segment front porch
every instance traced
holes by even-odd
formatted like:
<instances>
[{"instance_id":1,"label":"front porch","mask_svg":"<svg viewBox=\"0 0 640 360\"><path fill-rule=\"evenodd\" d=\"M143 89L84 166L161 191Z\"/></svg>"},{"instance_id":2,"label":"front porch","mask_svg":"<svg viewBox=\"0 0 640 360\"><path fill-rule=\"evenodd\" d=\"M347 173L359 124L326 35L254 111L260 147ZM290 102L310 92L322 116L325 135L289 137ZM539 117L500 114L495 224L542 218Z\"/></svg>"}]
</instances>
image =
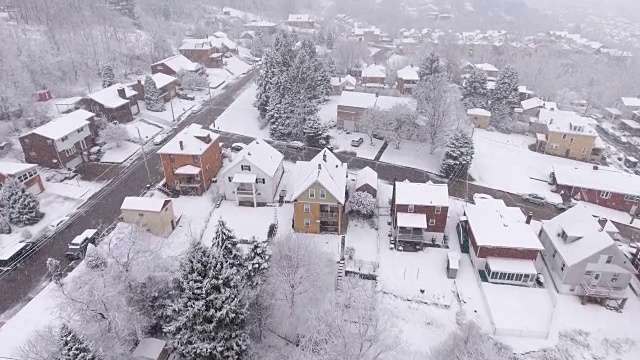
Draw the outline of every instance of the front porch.
<instances>
[{"instance_id":1,"label":"front porch","mask_svg":"<svg viewBox=\"0 0 640 360\"><path fill-rule=\"evenodd\" d=\"M410 248L417 250L422 250L422 248L426 246L426 238L425 234L428 227L426 215L417 213L397 213L396 223L395 225L394 234L397 246L402 246L403 249Z\"/></svg>"},{"instance_id":2,"label":"front porch","mask_svg":"<svg viewBox=\"0 0 640 360\"><path fill-rule=\"evenodd\" d=\"M253 207L257 207L256 185L257 176L256 174L242 173L237 173L232 177L232 182L236 187L234 191L236 199L236 205L239 206L243 203L249 203L253 204Z\"/></svg>"},{"instance_id":3,"label":"front porch","mask_svg":"<svg viewBox=\"0 0 640 360\"><path fill-rule=\"evenodd\" d=\"M340 232L341 220L341 216L340 207L337 205L332 205L320 204L319 221L320 233L333 233L338 234L342 232Z\"/></svg>"},{"instance_id":4,"label":"front porch","mask_svg":"<svg viewBox=\"0 0 640 360\"><path fill-rule=\"evenodd\" d=\"M176 191L183 195L202 195L206 189L206 188L203 182L202 171L200 168L193 165L186 165L179 168L174 171L174 186Z\"/></svg>"}]
</instances>

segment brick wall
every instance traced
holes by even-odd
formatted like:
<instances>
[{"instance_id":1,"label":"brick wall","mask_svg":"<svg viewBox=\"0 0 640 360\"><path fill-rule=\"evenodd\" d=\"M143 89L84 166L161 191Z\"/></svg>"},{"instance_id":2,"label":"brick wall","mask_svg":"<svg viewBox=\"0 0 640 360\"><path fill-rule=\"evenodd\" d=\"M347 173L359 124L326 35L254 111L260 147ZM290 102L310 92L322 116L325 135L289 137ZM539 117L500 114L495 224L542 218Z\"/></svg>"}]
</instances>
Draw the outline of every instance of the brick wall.
<instances>
[{"instance_id":1,"label":"brick wall","mask_svg":"<svg viewBox=\"0 0 640 360\"><path fill-rule=\"evenodd\" d=\"M479 258L495 257L517 259L522 259L535 261L537 259L539 252L538 250L523 249L479 246L478 245L472 230L468 226L468 232L471 245L474 253Z\"/></svg>"},{"instance_id":2,"label":"brick wall","mask_svg":"<svg viewBox=\"0 0 640 360\"><path fill-rule=\"evenodd\" d=\"M337 128L341 129L344 128L344 121L354 121L356 124L356 128L358 123L361 119L365 109L361 108L338 105L337 112Z\"/></svg>"},{"instance_id":3,"label":"brick wall","mask_svg":"<svg viewBox=\"0 0 640 360\"><path fill-rule=\"evenodd\" d=\"M209 188L212 179L215 177L222 166L222 157L218 138L212 144L205 152L202 156L195 157L191 155L177 155L161 154L161 160L165 176L167 187L172 190L176 190L175 181L185 181L188 176L184 175L176 175L174 170L186 165L194 165L202 169L201 178L201 185L198 190L198 194L201 194Z\"/></svg>"},{"instance_id":4,"label":"brick wall","mask_svg":"<svg viewBox=\"0 0 640 360\"><path fill-rule=\"evenodd\" d=\"M611 193L611 197L607 199L601 197L601 192L593 189L583 189L581 188L557 184L557 190L559 194L562 190L566 194L570 194L573 199L580 193L580 200L585 201L605 207L610 208L629 213L633 205L637 205L639 203L633 201L625 200L625 194Z\"/></svg>"}]
</instances>

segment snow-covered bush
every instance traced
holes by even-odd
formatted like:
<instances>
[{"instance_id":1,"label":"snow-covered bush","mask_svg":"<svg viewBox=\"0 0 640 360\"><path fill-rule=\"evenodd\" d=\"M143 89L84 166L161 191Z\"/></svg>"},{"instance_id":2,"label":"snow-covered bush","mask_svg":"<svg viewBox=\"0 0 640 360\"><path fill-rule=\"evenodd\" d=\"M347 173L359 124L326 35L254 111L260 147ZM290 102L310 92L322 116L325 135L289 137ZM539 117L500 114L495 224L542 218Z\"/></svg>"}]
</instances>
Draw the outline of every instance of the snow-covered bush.
<instances>
[{"instance_id":1,"label":"snow-covered bush","mask_svg":"<svg viewBox=\"0 0 640 360\"><path fill-rule=\"evenodd\" d=\"M21 232L21 236L22 240L28 240L32 238L32 233L28 230L26 229Z\"/></svg>"},{"instance_id":2,"label":"snow-covered bush","mask_svg":"<svg viewBox=\"0 0 640 360\"><path fill-rule=\"evenodd\" d=\"M378 207L377 200L370 194L366 192L362 192L356 191L350 197L348 203L348 213L355 214L364 218L369 218L373 216L376 212Z\"/></svg>"},{"instance_id":3,"label":"snow-covered bush","mask_svg":"<svg viewBox=\"0 0 640 360\"><path fill-rule=\"evenodd\" d=\"M0 207L6 215L9 223L21 227L34 224L40 221L44 215L40 211L40 203L38 197L25 189L23 185L14 180L12 180L4 184L0 192Z\"/></svg>"},{"instance_id":4,"label":"snow-covered bush","mask_svg":"<svg viewBox=\"0 0 640 360\"><path fill-rule=\"evenodd\" d=\"M207 88L209 84L208 85L208 80L206 76L184 70L180 70L177 74L181 88L188 90L195 90L201 88Z\"/></svg>"},{"instance_id":5,"label":"snow-covered bush","mask_svg":"<svg viewBox=\"0 0 640 360\"><path fill-rule=\"evenodd\" d=\"M445 178L461 177L466 175L472 163L474 152L474 146L473 141L470 135L464 131L459 131L452 136L446 147L444 157L442 161L440 172Z\"/></svg>"},{"instance_id":6,"label":"snow-covered bush","mask_svg":"<svg viewBox=\"0 0 640 360\"><path fill-rule=\"evenodd\" d=\"M10 234L12 231L11 227L6 214L2 213L0 213L0 234Z\"/></svg>"}]
</instances>

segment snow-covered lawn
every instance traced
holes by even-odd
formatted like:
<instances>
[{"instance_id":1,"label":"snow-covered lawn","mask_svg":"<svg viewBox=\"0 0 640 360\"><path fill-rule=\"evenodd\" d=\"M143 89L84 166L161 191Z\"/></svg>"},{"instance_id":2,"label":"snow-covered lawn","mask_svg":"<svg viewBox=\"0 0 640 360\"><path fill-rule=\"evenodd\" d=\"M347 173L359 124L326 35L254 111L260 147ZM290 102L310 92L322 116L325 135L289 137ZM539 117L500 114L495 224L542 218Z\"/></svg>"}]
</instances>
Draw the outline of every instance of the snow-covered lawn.
<instances>
[{"instance_id":1,"label":"snow-covered lawn","mask_svg":"<svg viewBox=\"0 0 640 360\"><path fill-rule=\"evenodd\" d=\"M345 239L345 247L355 247L355 254L354 259L370 262L378 262L378 231L374 229L371 225L375 220L367 221L351 219L349 222Z\"/></svg>"},{"instance_id":2,"label":"snow-covered lawn","mask_svg":"<svg viewBox=\"0 0 640 360\"><path fill-rule=\"evenodd\" d=\"M124 125L129 135L130 140L133 142L139 142L139 138L142 138L143 143L146 143L151 140L159 133L165 129L160 126L153 125L140 120L135 121Z\"/></svg>"},{"instance_id":3,"label":"snow-covered lawn","mask_svg":"<svg viewBox=\"0 0 640 360\"><path fill-rule=\"evenodd\" d=\"M103 147L104 154L100 160L100 162L105 163L109 163L120 164L124 162L134 155L138 151L140 150L140 145L129 141L121 141L120 146L116 146L116 144L108 144Z\"/></svg>"},{"instance_id":4,"label":"snow-covered lawn","mask_svg":"<svg viewBox=\"0 0 640 360\"><path fill-rule=\"evenodd\" d=\"M334 147L334 152L348 151L357 153L358 157L369 159L374 159L384 142L381 140L373 139L373 146L367 134L359 133L354 133L348 134L343 131L333 128L328 130L332 138L331 142ZM351 141L362 137L365 141L358 147L351 146Z\"/></svg>"},{"instance_id":5,"label":"snow-covered lawn","mask_svg":"<svg viewBox=\"0 0 640 360\"><path fill-rule=\"evenodd\" d=\"M420 169L433 173L439 173L441 160L443 155L439 152L432 154L429 153L430 150L427 144L414 141L402 141L398 150L393 144L389 144L389 145L383 154L380 160L384 162Z\"/></svg>"},{"instance_id":6,"label":"snow-covered lawn","mask_svg":"<svg viewBox=\"0 0 640 360\"><path fill-rule=\"evenodd\" d=\"M328 126L332 126L336 124L337 120L337 108L340 97L341 96L335 95L333 96L329 96L326 103L322 104L318 111L318 115L322 123Z\"/></svg>"},{"instance_id":7,"label":"snow-covered lawn","mask_svg":"<svg viewBox=\"0 0 640 360\"><path fill-rule=\"evenodd\" d=\"M137 116L137 118L141 118L149 121L153 121L158 119L162 120L161 125L165 122L174 122L174 117L177 123L179 117L184 119L189 112L196 107L200 107L201 103L207 98L201 95L199 100L197 97L195 101L175 98L165 104L166 107L164 111L160 112L154 112L146 109L144 102L139 102L140 112ZM173 105L173 115L171 108Z\"/></svg>"},{"instance_id":8,"label":"snow-covered lawn","mask_svg":"<svg viewBox=\"0 0 640 360\"><path fill-rule=\"evenodd\" d=\"M259 114L257 110L253 105L257 90L257 85L251 83L244 92L216 119L215 124L216 128L224 131L236 133L259 138L269 138L268 128L260 128L259 120Z\"/></svg>"}]
</instances>

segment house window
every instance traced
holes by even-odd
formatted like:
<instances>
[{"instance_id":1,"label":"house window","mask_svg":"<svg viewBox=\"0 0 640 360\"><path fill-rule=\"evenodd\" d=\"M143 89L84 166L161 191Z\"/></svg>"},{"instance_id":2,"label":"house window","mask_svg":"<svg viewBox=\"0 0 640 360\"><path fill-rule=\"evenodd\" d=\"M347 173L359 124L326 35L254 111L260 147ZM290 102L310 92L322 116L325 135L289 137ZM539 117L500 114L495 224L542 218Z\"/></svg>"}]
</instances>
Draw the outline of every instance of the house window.
<instances>
[{"instance_id":1,"label":"house window","mask_svg":"<svg viewBox=\"0 0 640 360\"><path fill-rule=\"evenodd\" d=\"M319 198L322 199L326 199L326 190L322 189L320 189L319 192Z\"/></svg>"},{"instance_id":2,"label":"house window","mask_svg":"<svg viewBox=\"0 0 640 360\"><path fill-rule=\"evenodd\" d=\"M304 212L306 213L310 213L310 204L306 203L304 205Z\"/></svg>"},{"instance_id":3,"label":"house window","mask_svg":"<svg viewBox=\"0 0 640 360\"><path fill-rule=\"evenodd\" d=\"M625 195L624 200L627 201L638 202L638 197L631 195Z\"/></svg>"},{"instance_id":4,"label":"house window","mask_svg":"<svg viewBox=\"0 0 640 360\"><path fill-rule=\"evenodd\" d=\"M435 214L440 214L442 209L441 208L440 206L439 206L435 208Z\"/></svg>"},{"instance_id":5,"label":"house window","mask_svg":"<svg viewBox=\"0 0 640 360\"><path fill-rule=\"evenodd\" d=\"M169 158L170 162L173 162L171 163L175 162L175 156L173 155L169 155Z\"/></svg>"},{"instance_id":6,"label":"house window","mask_svg":"<svg viewBox=\"0 0 640 360\"><path fill-rule=\"evenodd\" d=\"M582 147L581 154L586 154L587 153L587 149L585 146L583 149Z\"/></svg>"},{"instance_id":7,"label":"house window","mask_svg":"<svg viewBox=\"0 0 640 360\"><path fill-rule=\"evenodd\" d=\"M408 205L408 211L409 213L413 213L415 209L414 210L415 206L413 205Z\"/></svg>"},{"instance_id":8,"label":"house window","mask_svg":"<svg viewBox=\"0 0 640 360\"><path fill-rule=\"evenodd\" d=\"M78 129L77 132L78 133L79 133L83 132L84 128L85 127L82 127Z\"/></svg>"},{"instance_id":9,"label":"house window","mask_svg":"<svg viewBox=\"0 0 640 360\"><path fill-rule=\"evenodd\" d=\"M24 139L24 143L27 144L31 143L30 142L30 140L28 139Z\"/></svg>"},{"instance_id":10,"label":"house window","mask_svg":"<svg viewBox=\"0 0 640 360\"><path fill-rule=\"evenodd\" d=\"M562 139L565 140L566 140L567 136L567 134L563 134Z\"/></svg>"},{"instance_id":11,"label":"house window","mask_svg":"<svg viewBox=\"0 0 640 360\"><path fill-rule=\"evenodd\" d=\"M228 177L228 181L231 182L233 181L233 177Z\"/></svg>"},{"instance_id":12,"label":"house window","mask_svg":"<svg viewBox=\"0 0 640 360\"><path fill-rule=\"evenodd\" d=\"M611 197L611 192L607 191L601 191L600 193L600 197L604 199L610 199Z\"/></svg>"},{"instance_id":13,"label":"house window","mask_svg":"<svg viewBox=\"0 0 640 360\"><path fill-rule=\"evenodd\" d=\"M609 255L608 257L607 255L607 258L605 262L607 264L611 264L613 260L613 255Z\"/></svg>"},{"instance_id":14,"label":"house window","mask_svg":"<svg viewBox=\"0 0 640 360\"><path fill-rule=\"evenodd\" d=\"M265 184L266 182L265 178L257 178L256 180L256 184Z\"/></svg>"},{"instance_id":15,"label":"house window","mask_svg":"<svg viewBox=\"0 0 640 360\"><path fill-rule=\"evenodd\" d=\"M251 166L249 165L241 165L241 171L251 171Z\"/></svg>"},{"instance_id":16,"label":"house window","mask_svg":"<svg viewBox=\"0 0 640 360\"><path fill-rule=\"evenodd\" d=\"M555 143L551 143L550 146L551 149L558 149L559 145Z\"/></svg>"},{"instance_id":17,"label":"house window","mask_svg":"<svg viewBox=\"0 0 640 360\"><path fill-rule=\"evenodd\" d=\"M497 272L492 272L490 277L492 278L490 279L496 279L498 277L499 273Z\"/></svg>"},{"instance_id":18,"label":"house window","mask_svg":"<svg viewBox=\"0 0 640 360\"><path fill-rule=\"evenodd\" d=\"M574 139L572 136L570 139L570 140L571 145L574 141Z\"/></svg>"},{"instance_id":19,"label":"house window","mask_svg":"<svg viewBox=\"0 0 640 360\"><path fill-rule=\"evenodd\" d=\"M200 162L200 157L197 155L193 155L193 162L197 164L198 163Z\"/></svg>"},{"instance_id":20,"label":"house window","mask_svg":"<svg viewBox=\"0 0 640 360\"><path fill-rule=\"evenodd\" d=\"M552 257L553 258L555 258L557 254L557 250L554 250Z\"/></svg>"},{"instance_id":21,"label":"house window","mask_svg":"<svg viewBox=\"0 0 640 360\"><path fill-rule=\"evenodd\" d=\"M142 213L138 213L138 217L142 217L145 215Z\"/></svg>"},{"instance_id":22,"label":"house window","mask_svg":"<svg viewBox=\"0 0 640 360\"><path fill-rule=\"evenodd\" d=\"M507 273L500 273L499 278L499 280L505 280L507 276Z\"/></svg>"},{"instance_id":23,"label":"house window","mask_svg":"<svg viewBox=\"0 0 640 360\"><path fill-rule=\"evenodd\" d=\"M566 264L563 263L561 267L561 270L563 273L566 267Z\"/></svg>"},{"instance_id":24,"label":"house window","mask_svg":"<svg viewBox=\"0 0 640 360\"><path fill-rule=\"evenodd\" d=\"M309 198L314 199L315 199L315 189L309 189Z\"/></svg>"},{"instance_id":25,"label":"house window","mask_svg":"<svg viewBox=\"0 0 640 360\"><path fill-rule=\"evenodd\" d=\"M73 155L76 151L75 145L74 147L68 148L70 149L65 149L65 151L64 151L67 156L69 156Z\"/></svg>"},{"instance_id":26,"label":"house window","mask_svg":"<svg viewBox=\"0 0 640 360\"><path fill-rule=\"evenodd\" d=\"M514 275L513 273L509 273L507 277L508 282L509 281L513 281L514 279Z\"/></svg>"},{"instance_id":27,"label":"house window","mask_svg":"<svg viewBox=\"0 0 640 360\"><path fill-rule=\"evenodd\" d=\"M63 136L60 140L63 142L67 140L68 140L68 136Z\"/></svg>"},{"instance_id":28,"label":"house window","mask_svg":"<svg viewBox=\"0 0 640 360\"><path fill-rule=\"evenodd\" d=\"M615 273L612 275L611 282L617 282L619 278L620 274L619 273Z\"/></svg>"},{"instance_id":29,"label":"house window","mask_svg":"<svg viewBox=\"0 0 640 360\"><path fill-rule=\"evenodd\" d=\"M529 282L530 275L528 274L523 274L522 282Z\"/></svg>"},{"instance_id":30,"label":"house window","mask_svg":"<svg viewBox=\"0 0 640 360\"><path fill-rule=\"evenodd\" d=\"M591 271L586 271L585 274L585 276L590 276L594 273Z\"/></svg>"},{"instance_id":31,"label":"house window","mask_svg":"<svg viewBox=\"0 0 640 360\"><path fill-rule=\"evenodd\" d=\"M428 225L430 226L434 226L436 223L435 219L429 219L429 221Z\"/></svg>"},{"instance_id":32,"label":"house window","mask_svg":"<svg viewBox=\"0 0 640 360\"><path fill-rule=\"evenodd\" d=\"M521 282L523 277L523 274L516 274L515 277L515 281Z\"/></svg>"},{"instance_id":33,"label":"house window","mask_svg":"<svg viewBox=\"0 0 640 360\"><path fill-rule=\"evenodd\" d=\"M310 220L309 218L305 218L304 221L304 226L306 227L310 227Z\"/></svg>"}]
</instances>

